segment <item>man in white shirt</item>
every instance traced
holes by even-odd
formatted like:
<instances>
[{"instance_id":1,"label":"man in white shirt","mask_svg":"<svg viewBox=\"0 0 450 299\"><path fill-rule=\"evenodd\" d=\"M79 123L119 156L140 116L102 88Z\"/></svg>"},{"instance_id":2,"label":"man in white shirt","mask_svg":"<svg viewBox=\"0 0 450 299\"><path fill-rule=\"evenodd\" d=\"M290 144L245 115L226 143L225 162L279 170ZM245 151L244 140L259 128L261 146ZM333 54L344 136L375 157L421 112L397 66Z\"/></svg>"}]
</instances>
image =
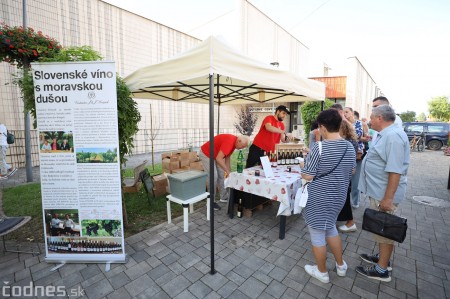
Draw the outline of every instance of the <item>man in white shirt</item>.
<instances>
[{"instance_id":1,"label":"man in white shirt","mask_svg":"<svg viewBox=\"0 0 450 299\"><path fill-rule=\"evenodd\" d=\"M7 129L5 125L1 123L0 124L0 180L5 180L17 170L18 169L14 168L8 164L7 165L6 158L6 153L9 146L7 142Z\"/></svg>"},{"instance_id":2,"label":"man in white shirt","mask_svg":"<svg viewBox=\"0 0 450 299\"><path fill-rule=\"evenodd\" d=\"M374 99L373 98L372 108L375 108L381 105L390 105L390 104L389 100L385 97L384 96L380 96ZM400 127L401 128L403 127L403 123L401 119L397 114L396 117L396 118L394 123Z\"/></svg>"}]
</instances>

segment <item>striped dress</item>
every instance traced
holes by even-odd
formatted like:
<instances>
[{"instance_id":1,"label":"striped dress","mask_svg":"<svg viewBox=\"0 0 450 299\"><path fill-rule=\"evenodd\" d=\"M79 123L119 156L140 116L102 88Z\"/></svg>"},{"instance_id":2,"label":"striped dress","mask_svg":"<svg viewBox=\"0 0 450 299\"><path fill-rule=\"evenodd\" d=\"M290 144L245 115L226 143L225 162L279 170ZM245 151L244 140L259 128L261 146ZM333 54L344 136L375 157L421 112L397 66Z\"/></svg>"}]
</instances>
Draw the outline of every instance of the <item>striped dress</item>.
<instances>
[{"instance_id":1,"label":"striped dress","mask_svg":"<svg viewBox=\"0 0 450 299\"><path fill-rule=\"evenodd\" d=\"M316 178L309 184L308 191L309 196L306 206L303 211L306 224L313 228L322 230L329 229L336 225L337 217L345 202L348 188L352 173L352 169L356 167L356 154L353 145L349 142L340 138L339 140L326 140L322 141L322 152L319 156L319 147L316 143L307 158L305 167L301 172L309 175L316 176L327 173L333 169L345 152L345 154L342 160L333 172L320 178Z\"/></svg>"}]
</instances>

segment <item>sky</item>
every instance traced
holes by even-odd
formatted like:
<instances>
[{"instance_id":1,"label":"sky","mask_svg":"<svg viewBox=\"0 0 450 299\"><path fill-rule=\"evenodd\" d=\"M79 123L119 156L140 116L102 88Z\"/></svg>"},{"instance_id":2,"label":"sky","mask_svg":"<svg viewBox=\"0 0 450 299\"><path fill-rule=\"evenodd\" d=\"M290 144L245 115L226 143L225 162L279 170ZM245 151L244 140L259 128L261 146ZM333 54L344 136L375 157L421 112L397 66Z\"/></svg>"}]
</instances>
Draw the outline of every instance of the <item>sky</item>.
<instances>
[{"instance_id":1,"label":"sky","mask_svg":"<svg viewBox=\"0 0 450 299\"><path fill-rule=\"evenodd\" d=\"M433 97L450 96L450 1L443 0L281 0L248 0L252 4L309 48L309 69L305 77L322 76L324 62L330 67L329 76L345 75L345 64L348 57L356 56L391 103L397 113L410 111L427 113L428 103ZM201 39L206 37L194 35L195 29L228 12L236 7L236 0L103 0L107 2Z\"/></svg>"}]
</instances>

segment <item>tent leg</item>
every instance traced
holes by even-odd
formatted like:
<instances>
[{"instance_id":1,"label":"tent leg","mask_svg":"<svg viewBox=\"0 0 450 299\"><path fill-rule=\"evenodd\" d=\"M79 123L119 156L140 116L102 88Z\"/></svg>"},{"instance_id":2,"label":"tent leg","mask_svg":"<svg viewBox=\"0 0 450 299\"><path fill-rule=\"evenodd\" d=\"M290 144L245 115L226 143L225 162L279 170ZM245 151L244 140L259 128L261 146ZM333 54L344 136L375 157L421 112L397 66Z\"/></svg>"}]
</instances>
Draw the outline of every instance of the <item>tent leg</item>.
<instances>
[{"instance_id":1,"label":"tent leg","mask_svg":"<svg viewBox=\"0 0 450 299\"><path fill-rule=\"evenodd\" d=\"M214 275L216 273L214 263L214 258L215 254L214 250L214 207L215 191L215 187L214 180L215 182L214 171L214 157L210 157L210 179L209 186L210 198L211 204L209 205L210 209L210 241L211 267L210 274ZM209 79L209 117L210 133L210 153L214 153L214 79L213 74L210 74Z\"/></svg>"},{"instance_id":2,"label":"tent leg","mask_svg":"<svg viewBox=\"0 0 450 299\"><path fill-rule=\"evenodd\" d=\"M214 268L214 202L216 187L214 183L215 179L214 174L214 156L209 154L209 191L211 203L209 206L211 216L210 225L210 230L211 240L210 238L211 246L211 274L215 274L217 272ZM209 152L214 154L214 74L210 74L209 77Z\"/></svg>"}]
</instances>

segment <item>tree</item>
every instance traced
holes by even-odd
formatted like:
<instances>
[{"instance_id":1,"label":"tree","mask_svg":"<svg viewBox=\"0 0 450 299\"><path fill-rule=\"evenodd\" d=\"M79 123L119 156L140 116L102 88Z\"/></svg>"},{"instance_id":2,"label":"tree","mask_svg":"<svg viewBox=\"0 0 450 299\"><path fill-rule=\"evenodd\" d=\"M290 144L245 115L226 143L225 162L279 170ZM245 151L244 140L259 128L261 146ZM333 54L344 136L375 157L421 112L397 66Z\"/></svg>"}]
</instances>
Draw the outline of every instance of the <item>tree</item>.
<instances>
[{"instance_id":1,"label":"tree","mask_svg":"<svg viewBox=\"0 0 450 299\"><path fill-rule=\"evenodd\" d=\"M136 102L131 97L131 92L122 79L117 75L116 80L118 117L119 138L120 158L121 163L126 162L125 155L130 153L134 147L133 143L134 139L134 135L138 132L138 123L141 118ZM97 61L102 59L100 54L88 46L83 46L79 47L74 47L62 48L59 52L52 55L52 57L41 57L38 61L47 62L87 61ZM34 93L33 78L31 73L25 73L22 77L18 77L15 81L21 90L24 102L24 108L32 114L35 120L34 125L36 128L36 110Z\"/></svg>"},{"instance_id":2,"label":"tree","mask_svg":"<svg viewBox=\"0 0 450 299\"><path fill-rule=\"evenodd\" d=\"M318 115L321 111L321 102L318 101L312 102L309 101L307 102L301 106L301 110L303 122L304 124L305 139L309 144L309 139L305 137L307 137L311 127L312 122L316 119ZM334 103L334 102L328 99L325 99L324 108L325 109L327 109L331 107Z\"/></svg>"},{"instance_id":3,"label":"tree","mask_svg":"<svg viewBox=\"0 0 450 299\"><path fill-rule=\"evenodd\" d=\"M403 122L414 122L416 118L416 112L407 110L409 111L407 111L402 113L401 112L399 116Z\"/></svg>"},{"instance_id":4,"label":"tree","mask_svg":"<svg viewBox=\"0 0 450 299\"><path fill-rule=\"evenodd\" d=\"M238 117L238 122L234 124L235 127L242 135L251 136L255 127L258 117L255 113L251 112L249 106L245 105L247 106L241 106L240 112L238 112L237 119Z\"/></svg>"},{"instance_id":5,"label":"tree","mask_svg":"<svg viewBox=\"0 0 450 299\"><path fill-rule=\"evenodd\" d=\"M154 155L154 141L155 141L161 127L161 123L160 122L157 128L154 128L153 125L153 119L152 106L150 103L150 136L151 144L152 162L152 169L155 170L155 165L154 160L155 162Z\"/></svg>"},{"instance_id":6,"label":"tree","mask_svg":"<svg viewBox=\"0 0 450 299\"><path fill-rule=\"evenodd\" d=\"M450 102L449 98L445 96L440 96L442 97L437 97L431 98L433 99L428 102L428 109L433 119L437 120L438 121L445 121L445 122L450 120Z\"/></svg>"},{"instance_id":7,"label":"tree","mask_svg":"<svg viewBox=\"0 0 450 299\"><path fill-rule=\"evenodd\" d=\"M418 115L417 120L420 121L426 121L426 116L424 112L422 112Z\"/></svg>"},{"instance_id":8,"label":"tree","mask_svg":"<svg viewBox=\"0 0 450 299\"><path fill-rule=\"evenodd\" d=\"M126 162L125 155L130 153L134 147L133 143L134 139L134 135L139 131L138 124L141 119L141 116L136 103L131 96L131 92L123 80L117 74L116 78L118 121L120 162ZM57 45L58 51L44 51L40 52L37 48L38 53L43 54L33 60L38 60L42 62L56 62L79 61L95 61L102 60L102 56L97 52L88 46L61 48L54 39L49 40L50 46ZM31 72L24 72L23 75L17 75L15 82L19 87L23 97L25 111L30 111L35 120L34 127L36 127L36 110L34 92L33 78ZM6 61L12 63L18 63L18 67L28 66L24 63L20 64L16 59L11 59L11 56L2 53L0 61ZM124 226L128 226L127 214L122 194L122 203L124 222ZM3 37L3 32L0 32L0 37Z\"/></svg>"}]
</instances>

